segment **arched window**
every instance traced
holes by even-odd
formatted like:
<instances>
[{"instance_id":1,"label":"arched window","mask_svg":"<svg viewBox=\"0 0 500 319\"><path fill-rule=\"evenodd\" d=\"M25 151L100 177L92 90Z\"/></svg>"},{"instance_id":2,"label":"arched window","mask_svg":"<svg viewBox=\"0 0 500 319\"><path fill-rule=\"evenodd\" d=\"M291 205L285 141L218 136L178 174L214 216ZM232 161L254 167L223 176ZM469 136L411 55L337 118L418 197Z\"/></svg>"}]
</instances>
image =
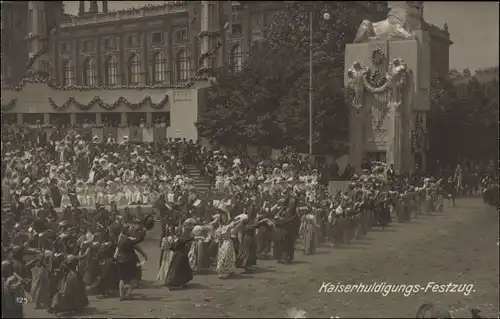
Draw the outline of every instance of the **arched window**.
<instances>
[{"instance_id":1,"label":"arched window","mask_svg":"<svg viewBox=\"0 0 500 319\"><path fill-rule=\"evenodd\" d=\"M139 84L140 82L141 69L140 60L138 55L134 54L130 58L128 62L128 75L129 75L128 79L128 83L131 84Z\"/></svg>"},{"instance_id":2,"label":"arched window","mask_svg":"<svg viewBox=\"0 0 500 319\"><path fill-rule=\"evenodd\" d=\"M158 83L164 82L165 75L166 63L165 58L163 52L159 52L154 55L153 63L154 61L153 68L153 82Z\"/></svg>"},{"instance_id":3,"label":"arched window","mask_svg":"<svg viewBox=\"0 0 500 319\"><path fill-rule=\"evenodd\" d=\"M75 84L74 78L75 80L74 73L74 67L72 61L68 60L65 60L63 63L63 86L70 86Z\"/></svg>"},{"instance_id":4,"label":"arched window","mask_svg":"<svg viewBox=\"0 0 500 319\"><path fill-rule=\"evenodd\" d=\"M113 56L109 56L105 62L104 70L105 72L105 84L109 86L112 86L117 84L117 62L115 57Z\"/></svg>"},{"instance_id":5,"label":"arched window","mask_svg":"<svg viewBox=\"0 0 500 319\"><path fill-rule=\"evenodd\" d=\"M234 46L233 47L230 52L230 68L232 72L236 72L241 71L243 64L243 54L241 46L238 44Z\"/></svg>"},{"instance_id":6,"label":"arched window","mask_svg":"<svg viewBox=\"0 0 500 319\"><path fill-rule=\"evenodd\" d=\"M177 80L181 80L180 81L189 79L190 75L190 58L187 50L181 50L178 55L177 66Z\"/></svg>"},{"instance_id":7,"label":"arched window","mask_svg":"<svg viewBox=\"0 0 500 319\"><path fill-rule=\"evenodd\" d=\"M89 58L84 62L83 67L83 85L90 86L92 86L96 84L95 82L96 78L96 72L95 63L93 58Z\"/></svg>"}]
</instances>

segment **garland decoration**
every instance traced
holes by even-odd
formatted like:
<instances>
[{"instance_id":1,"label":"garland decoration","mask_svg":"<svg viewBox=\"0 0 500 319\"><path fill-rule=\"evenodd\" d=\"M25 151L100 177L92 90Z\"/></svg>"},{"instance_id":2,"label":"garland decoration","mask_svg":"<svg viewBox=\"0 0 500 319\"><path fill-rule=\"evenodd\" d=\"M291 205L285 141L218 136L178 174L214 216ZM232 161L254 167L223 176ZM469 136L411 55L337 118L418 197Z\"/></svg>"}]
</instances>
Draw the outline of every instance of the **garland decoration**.
<instances>
[{"instance_id":1,"label":"garland decoration","mask_svg":"<svg viewBox=\"0 0 500 319\"><path fill-rule=\"evenodd\" d=\"M17 99L15 98L13 99L6 104L1 104L1 112L8 111L14 107L17 101Z\"/></svg>"},{"instance_id":2,"label":"garland decoration","mask_svg":"<svg viewBox=\"0 0 500 319\"><path fill-rule=\"evenodd\" d=\"M206 76L196 76L191 78L187 83L177 84L162 84L146 85L142 84L130 85L101 86L98 85L92 86L79 85L63 86L57 84L52 80L37 73L37 74L22 79L18 85L14 86L5 86L2 88L8 90L21 91L27 83L44 83L54 90L72 91L109 90L132 89L138 90L155 89L183 89L191 87L196 81L207 80L210 78Z\"/></svg>"},{"instance_id":3,"label":"garland decoration","mask_svg":"<svg viewBox=\"0 0 500 319\"><path fill-rule=\"evenodd\" d=\"M199 65L203 65L203 60L206 59L211 56L215 53L222 47L222 43L219 41L218 41L214 48L207 52L201 53L198 59L198 63ZM202 74L202 73L207 71L211 68L200 67L198 70L198 74Z\"/></svg>"},{"instance_id":4,"label":"garland decoration","mask_svg":"<svg viewBox=\"0 0 500 319\"><path fill-rule=\"evenodd\" d=\"M380 77L382 76L377 70L372 72L371 70L362 76L362 78L364 86L370 93L382 93L386 91L389 87L390 82L384 77L384 81ZM379 73L375 75L374 74L374 73Z\"/></svg>"},{"instance_id":5,"label":"garland decoration","mask_svg":"<svg viewBox=\"0 0 500 319\"><path fill-rule=\"evenodd\" d=\"M368 75L367 73L367 78L370 84L375 87L382 87L387 81L386 77L378 70L376 70L370 69Z\"/></svg>"},{"instance_id":6,"label":"garland decoration","mask_svg":"<svg viewBox=\"0 0 500 319\"><path fill-rule=\"evenodd\" d=\"M49 102L52 107L57 111L61 111L65 109L71 104L75 104L78 109L83 110L90 110L93 106L97 104L102 108L109 111L117 108L120 104L124 104L127 107L131 109L136 110L142 107L148 102L153 109L159 109L164 107L168 101L168 95L165 95L164 99L162 99L159 103L155 104L152 100L150 96L146 96L143 100L137 103L132 103L123 97L119 97L114 103L108 104L101 100L101 98L97 96L95 97L87 104L80 103L76 101L74 97L69 98L66 102L61 105L57 105L52 98L49 97Z\"/></svg>"},{"instance_id":7,"label":"garland decoration","mask_svg":"<svg viewBox=\"0 0 500 319\"><path fill-rule=\"evenodd\" d=\"M378 66L382 65L385 59L385 53L382 49L378 48L374 50L371 55L371 61L373 65Z\"/></svg>"}]
</instances>

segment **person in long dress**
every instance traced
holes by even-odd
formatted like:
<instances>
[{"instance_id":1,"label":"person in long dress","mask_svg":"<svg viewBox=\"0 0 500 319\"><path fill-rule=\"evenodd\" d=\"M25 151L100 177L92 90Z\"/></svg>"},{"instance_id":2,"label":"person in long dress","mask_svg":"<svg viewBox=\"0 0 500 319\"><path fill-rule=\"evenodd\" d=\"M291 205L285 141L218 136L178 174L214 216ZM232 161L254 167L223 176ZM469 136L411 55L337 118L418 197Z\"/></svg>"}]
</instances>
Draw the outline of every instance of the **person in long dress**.
<instances>
[{"instance_id":1,"label":"person in long dress","mask_svg":"<svg viewBox=\"0 0 500 319\"><path fill-rule=\"evenodd\" d=\"M27 268L31 268L32 274L32 280L30 292L29 297L30 297L30 301L35 303L35 309L47 308L51 305L49 300L50 294L50 289L49 272L51 272L51 267L52 251L46 250L48 251L42 251L37 258L34 259L26 265Z\"/></svg>"},{"instance_id":2,"label":"person in long dress","mask_svg":"<svg viewBox=\"0 0 500 319\"><path fill-rule=\"evenodd\" d=\"M164 237L162 239L160 248L162 252L159 270L157 276L157 281L165 281L169 269L173 254L171 248L173 244L176 239L175 235L171 226L167 226L167 230Z\"/></svg>"},{"instance_id":3,"label":"person in long dress","mask_svg":"<svg viewBox=\"0 0 500 319\"><path fill-rule=\"evenodd\" d=\"M186 288L188 283L193 279L193 273L189 263L188 253L192 239L191 230L183 227L182 233L172 244L170 249L173 253L172 257L165 281L165 285L170 289L179 289Z\"/></svg>"},{"instance_id":4,"label":"person in long dress","mask_svg":"<svg viewBox=\"0 0 500 319\"><path fill-rule=\"evenodd\" d=\"M219 243L219 247L217 257L217 265L216 270L220 279L226 279L234 275L236 268L236 256L233 241L231 237L232 231L234 226L234 222L229 223L229 219L228 214L222 213L219 218L220 225L215 232L215 238Z\"/></svg>"},{"instance_id":5,"label":"person in long dress","mask_svg":"<svg viewBox=\"0 0 500 319\"><path fill-rule=\"evenodd\" d=\"M61 283L60 289L53 298L49 312L58 314L65 313L76 313L80 312L89 305L89 301L87 295L84 282L77 270L79 256L72 255L68 255L65 260L65 273Z\"/></svg>"},{"instance_id":6,"label":"person in long dress","mask_svg":"<svg viewBox=\"0 0 500 319\"><path fill-rule=\"evenodd\" d=\"M308 213L303 216L301 225L300 230L303 234L304 241L303 246L303 250L305 255L315 254L318 242L318 232L319 226L316 221L316 217L311 213Z\"/></svg>"},{"instance_id":7,"label":"person in long dress","mask_svg":"<svg viewBox=\"0 0 500 319\"><path fill-rule=\"evenodd\" d=\"M211 239L211 235L209 234L208 227L197 225L192 230L193 241L192 241L188 256L189 258L191 268L194 272L201 273L208 271L210 261L209 256L209 246Z\"/></svg>"},{"instance_id":8,"label":"person in long dress","mask_svg":"<svg viewBox=\"0 0 500 319\"><path fill-rule=\"evenodd\" d=\"M257 223L255 216L255 212L250 212L250 215L244 215L249 217L242 219L241 225L237 227L240 235L240 242L238 254L236 258L236 266L239 268L244 268L247 272L257 265L257 251L256 232L256 228L261 224L266 222Z\"/></svg>"}]
</instances>

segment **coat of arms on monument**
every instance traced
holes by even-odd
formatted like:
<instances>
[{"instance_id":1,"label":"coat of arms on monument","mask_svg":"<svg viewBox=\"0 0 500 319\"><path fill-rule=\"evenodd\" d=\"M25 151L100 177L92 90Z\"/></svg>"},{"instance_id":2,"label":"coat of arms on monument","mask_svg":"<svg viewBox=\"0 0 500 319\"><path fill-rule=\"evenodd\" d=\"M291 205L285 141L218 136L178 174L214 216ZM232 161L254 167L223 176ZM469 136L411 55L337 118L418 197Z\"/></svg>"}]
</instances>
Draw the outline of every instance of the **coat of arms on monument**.
<instances>
[{"instance_id":1,"label":"coat of arms on monument","mask_svg":"<svg viewBox=\"0 0 500 319\"><path fill-rule=\"evenodd\" d=\"M368 93L375 94L383 94L388 93L390 101L397 102L401 100L401 89L406 81L408 69L406 64L401 58L396 58L391 61L387 71L384 75L378 69L363 66L360 62L354 62L348 71L347 74L349 81L346 88L348 92L348 98L351 98L350 103L354 108L358 110L363 106L364 100L364 95Z\"/></svg>"}]
</instances>

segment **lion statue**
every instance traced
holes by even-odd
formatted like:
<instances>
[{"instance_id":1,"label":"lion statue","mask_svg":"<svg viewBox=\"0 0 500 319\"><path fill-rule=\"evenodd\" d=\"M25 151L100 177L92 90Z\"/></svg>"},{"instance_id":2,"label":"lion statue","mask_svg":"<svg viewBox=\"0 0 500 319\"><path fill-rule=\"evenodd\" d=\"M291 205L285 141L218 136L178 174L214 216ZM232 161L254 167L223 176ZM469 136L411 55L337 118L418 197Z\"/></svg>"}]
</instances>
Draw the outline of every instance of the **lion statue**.
<instances>
[{"instance_id":1,"label":"lion statue","mask_svg":"<svg viewBox=\"0 0 500 319\"><path fill-rule=\"evenodd\" d=\"M408 22L408 9L404 8L392 8L388 14L387 19L377 22L373 22L369 20L363 20L358 30L355 38L353 42L356 43L367 42L370 40L385 37L389 39L393 38L408 39L413 39L414 37L409 23Z\"/></svg>"}]
</instances>

